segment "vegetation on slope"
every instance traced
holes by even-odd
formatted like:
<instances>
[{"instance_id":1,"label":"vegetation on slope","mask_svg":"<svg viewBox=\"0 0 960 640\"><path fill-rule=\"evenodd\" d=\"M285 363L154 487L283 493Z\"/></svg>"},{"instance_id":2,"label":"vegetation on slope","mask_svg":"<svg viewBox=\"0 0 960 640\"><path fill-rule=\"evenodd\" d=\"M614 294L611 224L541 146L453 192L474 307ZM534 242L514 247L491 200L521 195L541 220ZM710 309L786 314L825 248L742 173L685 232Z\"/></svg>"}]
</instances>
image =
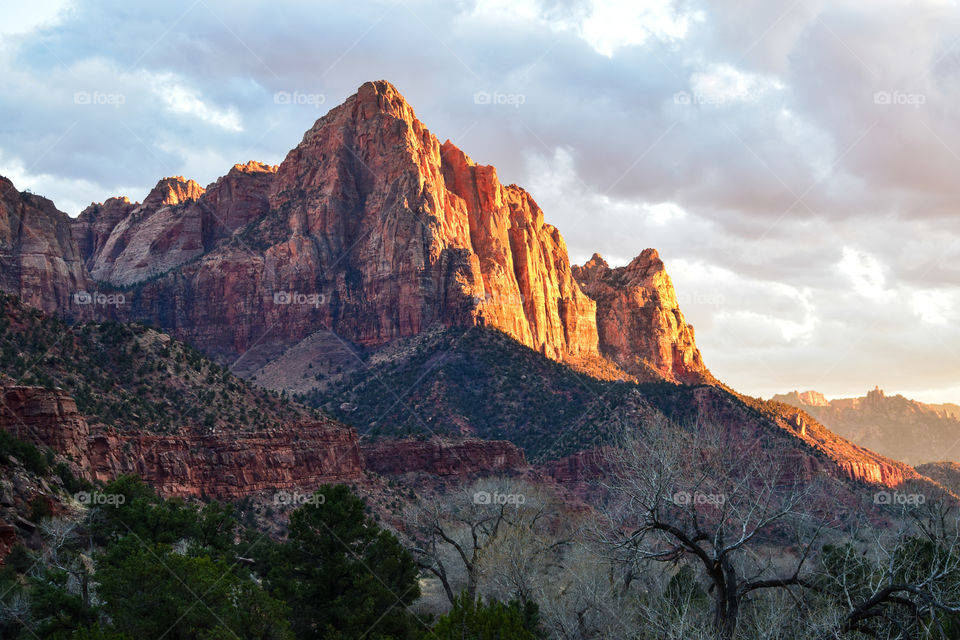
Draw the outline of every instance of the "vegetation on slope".
<instances>
[{"instance_id":1,"label":"vegetation on slope","mask_svg":"<svg viewBox=\"0 0 960 640\"><path fill-rule=\"evenodd\" d=\"M364 367L329 381L326 388L295 396L300 402L323 409L369 436L392 435L468 434L486 439L507 439L524 448L528 456L534 460L562 456L607 442L623 425L635 423L637 414L646 409L646 398L670 393L679 387L670 383L637 384L629 382L601 380L579 373L520 344L499 331L481 328L449 328L432 330L365 355Z\"/></svg>"},{"instance_id":2,"label":"vegetation on slope","mask_svg":"<svg viewBox=\"0 0 960 640\"><path fill-rule=\"evenodd\" d=\"M22 304L15 296L0 294L0 383L62 388L75 398L79 412L92 424L101 424L122 429L135 428L161 433L171 432L182 426L216 429L264 428L309 418L312 412L272 393L254 386L213 362L193 348L141 324L91 323L70 326L56 316L46 314Z\"/></svg>"}]
</instances>

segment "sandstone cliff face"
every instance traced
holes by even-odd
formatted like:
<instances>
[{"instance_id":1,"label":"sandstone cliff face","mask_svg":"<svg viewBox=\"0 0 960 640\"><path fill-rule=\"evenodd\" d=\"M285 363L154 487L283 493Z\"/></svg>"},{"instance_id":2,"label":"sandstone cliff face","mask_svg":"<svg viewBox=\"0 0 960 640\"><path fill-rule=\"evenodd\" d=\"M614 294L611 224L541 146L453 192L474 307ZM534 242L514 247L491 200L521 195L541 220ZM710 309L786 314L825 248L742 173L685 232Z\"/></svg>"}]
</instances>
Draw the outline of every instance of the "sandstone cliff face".
<instances>
[{"instance_id":1,"label":"sandstone cliff face","mask_svg":"<svg viewBox=\"0 0 960 640\"><path fill-rule=\"evenodd\" d=\"M678 304L672 282L655 250L647 248L627 266L613 269L597 254L582 266L573 266L573 274L586 294L597 302L596 321L601 353L640 379L662 378L685 383L714 382L713 377L706 368L694 340L693 327L686 323Z\"/></svg>"},{"instance_id":2,"label":"sandstone cliff face","mask_svg":"<svg viewBox=\"0 0 960 640\"><path fill-rule=\"evenodd\" d=\"M556 360L597 356L596 304L580 290L572 274L565 243L556 228L545 223L543 212L529 194L515 185L505 187L500 184L494 167L477 165L448 140L441 148L443 173L446 187L457 199L454 206L467 212L471 248L478 259L483 286L483 296L479 302L479 314L483 323L501 330L523 343Z\"/></svg>"},{"instance_id":3,"label":"sandstone cliff face","mask_svg":"<svg viewBox=\"0 0 960 640\"><path fill-rule=\"evenodd\" d=\"M436 439L425 441L410 439L383 439L360 447L355 430L329 419L292 424L264 431L200 433L189 430L173 435L159 435L137 430L124 431L88 425L86 418L78 413L74 399L64 391L24 386L0 387L0 428L42 447L48 447L72 460L78 476L103 483L123 474L136 474L166 497L205 496L220 499L234 499L265 490L311 490L324 483L361 482L369 471L386 474L421 473L443 477L522 470L528 467L523 452L510 442L473 439Z\"/></svg>"},{"instance_id":4,"label":"sandstone cliff face","mask_svg":"<svg viewBox=\"0 0 960 640\"><path fill-rule=\"evenodd\" d=\"M773 396L772 400L800 407L806 406L815 407L823 407L830 406L830 403L823 394L812 390L803 392L795 391L786 394L780 394Z\"/></svg>"},{"instance_id":5,"label":"sandstone cliff face","mask_svg":"<svg viewBox=\"0 0 960 640\"><path fill-rule=\"evenodd\" d=\"M370 470L387 475L393 475L411 472L424 472L439 476L454 476L496 472L522 470L528 466L523 451L508 441L489 441L472 438L454 440L435 437L429 440L403 439L388 438L362 444L361 448L366 465Z\"/></svg>"},{"instance_id":6,"label":"sandstone cliff face","mask_svg":"<svg viewBox=\"0 0 960 640\"><path fill-rule=\"evenodd\" d=\"M130 201L126 196L110 198L102 203L94 203L89 206L75 219L71 221L71 228L72 234L76 241L81 255L88 270L92 268L95 263L102 261L99 255L117 225L131 214L139 205Z\"/></svg>"},{"instance_id":7,"label":"sandstone cliff face","mask_svg":"<svg viewBox=\"0 0 960 640\"><path fill-rule=\"evenodd\" d=\"M220 240L227 237L268 212L270 207L269 196L279 167L249 160L246 164L235 164L227 174L208 186L203 194L197 199L204 225L203 242L204 247L209 250Z\"/></svg>"},{"instance_id":8,"label":"sandstone cliff face","mask_svg":"<svg viewBox=\"0 0 960 640\"><path fill-rule=\"evenodd\" d=\"M105 482L122 474L137 474L165 496L205 496L221 499L234 499L267 489L312 489L322 484L357 481L363 478L363 463L355 431L327 421L289 426L281 430L254 434L181 435L173 436L103 432L94 435L89 442L89 458L92 478Z\"/></svg>"},{"instance_id":9,"label":"sandstone cliff face","mask_svg":"<svg viewBox=\"0 0 960 640\"><path fill-rule=\"evenodd\" d=\"M247 165L235 165L228 174L205 189L192 180L178 176L161 179L141 204L131 203L125 198L112 198L101 204L92 204L71 224L87 268L94 279L123 287L168 271L209 251L217 242L268 211L268 195L276 168L250 161Z\"/></svg>"},{"instance_id":10,"label":"sandstone cliff face","mask_svg":"<svg viewBox=\"0 0 960 640\"><path fill-rule=\"evenodd\" d=\"M55 208L51 200L29 193L20 193L8 179L0 177L0 289L18 296L26 303L48 312L57 312L69 318L81 318L89 315L89 309L75 303L74 294L89 289L90 285L78 248L71 234L68 216Z\"/></svg>"},{"instance_id":11,"label":"sandstone cliff face","mask_svg":"<svg viewBox=\"0 0 960 640\"><path fill-rule=\"evenodd\" d=\"M138 431L121 432L102 428L91 429L85 417L77 413L76 403L67 392L36 387L0 387L0 428L42 447L48 447L72 460L76 473L89 480L108 481L122 474L137 474L166 496L207 496L223 499L237 498L264 489L311 488L323 483L354 481L363 477L364 465L355 431L331 420L292 424L283 428L260 432L200 434L189 431L175 435L156 435Z\"/></svg>"},{"instance_id":12,"label":"sandstone cliff face","mask_svg":"<svg viewBox=\"0 0 960 640\"><path fill-rule=\"evenodd\" d=\"M128 285L156 274L164 272L203 253L201 220L199 216L193 215L187 203L193 203L203 190L197 183L177 177L160 180L141 205L135 207L113 227L102 246L94 246L94 252L88 259L87 264L92 278L116 285ZM78 219L80 225L86 223L85 216L92 208L87 208Z\"/></svg>"},{"instance_id":13,"label":"sandstone cliff face","mask_svg":"<svg viewBox=\"0 0 960 640\"><path fill-rule=\"evenodd\" d=\"M51 390L29 386L0 387L0 429L7 431L22 439L30 441L42 447L48 447L72 459L82 468L87 467L87 440L90 434L90 428L85 418L78 413L74 399L63 390Z\"/></svg>"},{"instance_id":14,"label":"sandstone cliff face","mask_svg":"<svg viewBox=\"0 0 960 640\"><path fill-rule=\"evenodd\" d=\"M383 81L363 85L357 93L316 122L278 168L252 163L237 166L207 189L180 177L162 179L140 205L118 197L89 207L72 225L84 264L94 280L127 287L123 308L96 308L98 318L147 320L226 363L244 355L243 371L255 371L284 350L323 328L348 342L373 347L418 334L430 325L494 327L554 360L582 367L601 377L628 377L619 366L636 375L698 382L708 378L661 263L638 265L636 278L613 278L597 273L578 284L563 239L530 195L515 185L502 186L493 167L478 165L449 141L440 145L393 86ZM86 278L82 265L76 264L76 279ZM20 291L13 283L2 283L5 290ZM59 300L43 308L58 308Z\"/></svg>"}]
</instances>

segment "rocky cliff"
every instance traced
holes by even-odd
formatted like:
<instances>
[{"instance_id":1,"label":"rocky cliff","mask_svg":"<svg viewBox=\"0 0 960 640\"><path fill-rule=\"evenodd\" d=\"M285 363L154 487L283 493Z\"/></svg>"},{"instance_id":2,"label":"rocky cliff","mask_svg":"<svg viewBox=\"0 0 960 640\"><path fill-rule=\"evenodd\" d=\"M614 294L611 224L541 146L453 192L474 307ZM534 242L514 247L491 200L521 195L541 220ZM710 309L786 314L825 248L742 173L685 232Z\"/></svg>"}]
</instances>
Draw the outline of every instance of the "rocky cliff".
<instances>
[{"instance_id":1,"label":"rocky cliff","mask_svg":"<svg viewBox=\"0 0 960 640\"><path fill-rule=\"evenodd\" d=\"M90 309L76 303L75 294L90 288L90 281L82 262L81 255L71 234L69 217L58 210L50 200L27 192L19 192L10 180L0 177L0 290L15 294L28 304L48 312L57 312L71 318L87 317Z\"/></svg>"},{"instance_id":2,"label":"rocky cliff","mask_svg":"<svg viewBox=\"0 0 960 640\"><path fill-rule=\"evenodd\" d=\"M0 429L42 447L47 447L75 461L80 468L89 469L87 457L87 441L90 434L90 428L85 418L77 412L76 401L62 389L52 390L29 386L0 387Z\"/></svg>"},{"instance_id":3,"label":"rocky cliff","mask_svg":"<svg viewBox=\"0 0 960 640\"><path fill-rule=\"evenodd\" d=\"M596 253L585 265L573 267L573 274L582 288L597 303L596 320L601 353L612 360L625 370L641 379L661 378L686 383L714 382L694 341L694 329L685 320L678 303L672 282L657 252L647 248L625 267L612 268Z\"/></svg>"},{"instance_id":4,"label":"rocky cliff","mask_svg":"<svg viewBox=\"0 0 960 640\"><path fill-rule=\"evenodd\" d=\"M302 423L251 433L200 433L187 429L177 434L159 435L137 430L120 431L110 428L90 428L85 417L78 414L74 400L65 391L22 386L0 387L0 428L36 445L49 448L71 460L78 475L90 480L108 481L122 474L136 473L166 496L206 496L222 499L238 498L264 489L309 488L328 482L356 481L363 476L364 467L355 431L331 420Z\"/></svg>"},{"instance_id":5,"label":"rocky cliff","mask_svg":"<svg viewBox=\"0 0 960 640\"><path fill-rule=\"evenodd\" d=\"M92 479L106 481L123 474L137 474L165 496L206 496L219 499L234 499L267 489L294 489L309 490L325 483L354 482L362 479L364 468L355 431L331 421L292 425L260 433L181 434L166 436L139 433L125 434L110 430L97 433L90 438L88 455Z\"/></svg>"},{"instance_id":6,"label":"rocky cliff","mask_svg":"<svg viewBox=\"0 0 960 640\"><path fill-rule=\"evenodd\" d=\"M472 439L382 439L361 447L355 430L328 418L256 431L210 433L190 428L174 434L158 434L136 429L121 430L99 426L90 427L86 418L78 413L73 398L63 390L24 386L0 387L0 428L43 448L49 448L71 461L75 472L85 479L105 482L125 473L138 475L165 496L204 496L224 500L234 499L267 490L311 490L324 483L362 482L368 471L390 475L410 473L447 477L525 470L528 466L522 451L510 442Z\"/></svg>"}]
</instances>

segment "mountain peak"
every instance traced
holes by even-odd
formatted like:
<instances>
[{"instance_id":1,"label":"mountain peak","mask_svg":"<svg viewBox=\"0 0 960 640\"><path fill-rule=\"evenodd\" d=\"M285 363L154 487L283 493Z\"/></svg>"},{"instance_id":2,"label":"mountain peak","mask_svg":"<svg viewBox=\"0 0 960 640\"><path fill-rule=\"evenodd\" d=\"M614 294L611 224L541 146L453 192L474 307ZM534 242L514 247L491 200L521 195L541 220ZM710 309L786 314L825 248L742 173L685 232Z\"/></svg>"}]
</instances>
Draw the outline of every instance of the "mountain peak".
<instances>
[{"instance_id":1,"label":"mountain peak","mask_svg":"<svg viewBox=\"0 0 960 640\"><path fill-rule=\"evenodd\" d=\"M276 173L278 169L278 165L270 165L253 160L251 160L244 164L238 163L233 166L231 170L242 173Z\"/></svg>"},{"instance_id":2,"label":"mountain peak","mask_svg":"<svg viewBox=\"0 0 960 640\"><path fill-rule=\"evenodd\" d=\"M173 205L196 200L204 193L204 188L192 179L186 179L182 176L174 176L161 179L144 200L142 204L155 206L168 205Z\"/></svg>"},{"instance_id":3,"label":"mountain peak","mask_svg":"<svg viewBox=\"0 0 960 640\"><path fill-rule=\"evenodd\" d=\"M413 109L402 94L390 82L383 80L379 80L365 83L360 87L354 97L358 115L361 120L368 120L378 113L383 113L410 122L417 120ZM345 104L349 104L350 99Z\"/></svg>"},{"instance_id":4,"label":"mountain peak","mask_svg":"<svg viewBox=\"0 0 960 640\"><path fill-rule=\"evenodd\" d=\"M139 206L113 201L110 206L94 207L72 226L88 270L98 280L141 287L137 303L124 313L171 329L206 352L227 358L247 351L275 325L280 347L294 345L320 329L336 328L340 336L356 344L375 347L424 332L427 327L480 325L498 329L545 356L605 376L696 382L712 381L695 346L692 327L684 321L662 262L654 249L644 251L626 267L613 270L599 255L591 262L596 277L570 265L565 241L530 194L518 186L500 183L495 166L477 164L449 141L442 144L415 115L410 105L393 84L382 80L363 84L356 93L318 119L277 168L254 162L239 165L205 189L180 175L162 179ZM321 292L337 303L310 307L273 303L275 292ZM245 227L245 251L224 239ZM172 328L167 320L190 316L190 321ZM229 292L227 296L209 296L208 291ZM265 350L259 366L273 357Z\"/></svg>"},{"instance_id":5,"label":"mountain peak","mask_svg":"<svg viewBox=\"0 0 960 640\"><path fill-rule=\"evenodd\" d=\"M597 268L605 269L609 269L609 265L605 259L598 253L595 252L589 260L585 264L584 262L583 268L589 270Z\"/></svg>"},{"instance_id":6,"label":"mountain peak","mask_svg":"<svg viewBox=\"0 0 960 640\"><path fill-rule=\"evenodd\" d=\"M582 290L597 303L597 318L601 350L625 370L641 377L652 372L671 380L689 383L712 382L713 378L703 362L695 341L693 327L686 322L680 310L673 285L656 250L647 248L625 267L611 268L600 255L596 253L585 265L572 267L572 271Z\"/></svg>"},{"instance_id":7,"label":"mountain peak","mask_svg":"<svg viewBox=\"0 0 960 640\"><path fill-rule=\"evenodd\" d=\"M885 392L878 386L880 385L875 385L875 388L867 393L868 398L871 394L876 395L880 397L885 397Z\"/></svg>"}]
</instances>

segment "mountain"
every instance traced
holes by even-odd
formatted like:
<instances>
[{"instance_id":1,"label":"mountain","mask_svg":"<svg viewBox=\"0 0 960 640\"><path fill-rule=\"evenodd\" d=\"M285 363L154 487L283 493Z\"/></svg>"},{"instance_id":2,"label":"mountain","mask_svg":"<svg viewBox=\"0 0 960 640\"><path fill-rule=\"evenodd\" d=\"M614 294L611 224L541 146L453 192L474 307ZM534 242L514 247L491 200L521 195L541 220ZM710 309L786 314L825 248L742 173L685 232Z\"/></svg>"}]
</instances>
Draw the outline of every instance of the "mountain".
<instances>
[{"instance_id":1,"label":"mountain","mask_svg":"<svg viewBox=\"0 0 960 640\"><path fill-rule=\"evenodd\" d=\"M296 397L355 427L367 438L421 434L506 440L522 448L532 462L558 468L582 463L581 452L597 451L614 442L623 429L663 420L679 429L695 429L701 421L714 421L746 441L759 440L765 446L782 450L797 473L810 477L822 471L831 478L894 487L920 478L913 468L865 449L830 432L805 412L786 405L738 395L719 385L679 385L665 381L642 383L591 378L553 361L494 329L436 329L364 354L364 362L349 371L323 378L322 388ZM587 477L595 477L598 470L587 468Z\"/></svg>"},{"instance_id":2,"label":"mountain","mask_svg":"<svg viewBox=\"0 0 960 640\"><path fill-rule=\"evenodd\" d=\"M357 93L317 121L278 167L250 163L234 167L227 175L205 189L181 177L162 179L141 204L117 197L89 207L71 224L75 245L64 238L63 254L82 257L76 286L87 276L104 292L123 288L125 304L95 308L98 318L145 321L174 335L244 374L251 374L322 329L351 348L377 347L435 326L481 326L497 329L550 358L605 378L697 382L712 380L693 341L693 331L680 315L671 283L655 254L645 253L622 272L598 273L595 262L576 269L570 264L564 240L529 193L516 185L501 185L494 167L479 165L449 141L442 143L417 119L412 108L392 85L383 81L364 84Z\"/></svg>"},{"instance_id":3,"label":"mountain","mask_svg":"<svg viewBox=\"0 0 960 640\"><path fill-rule=\"evenodd\" d=\"M659 376L680 382L693 383L714 381L704 365L701 355L695 344L693 327L686 322L678 304L672 282L656 250L646 249L625 267L611 269L604 259L596 253L584 266L574 266L574 276L583 289L597 304L597 322L601 351L624 369L642 379Z\"/></svg>"},{"instance_id":4,"label":"mountain","mask_svg":"<svg viewBox=\"0 0 960 640\"><path fill-rule=\"evenodd\" d=\"M856 446L832 434L801 411L732 394L720 386L599 380L579 374L497 331L485 328L436 329L367 354L365 376L349 375L330 381L325 394L307 394L306 401L323 399L333 418L249 384L190 348L153 329L138 324L88 323L69 326L57 317L26 306L13 296L0 295L0 429L63 455L80 478L104 481L123 473L138 473L166 495L236 498L263 490L307 488L328 481L366 482L368 471L391 474L416 472L439 475L521 471L527 467L524 452L545 469L560 469L556 477L574 482L595 477L599 469L584 467L584 451L595 451L612 442L625 426L663 419L684 430L704 419L719 422L740 438L756 439L788 457L792 468L807 478L821 473L841 481L842 504L855 503L857 482L893 487L921 478L912 469ZM385 393L385 389L403 389L404 397Z\"/></svg>"},{"instance_id":5,"label":"mountain","mask_svg":"<svg viewBox=\"0 0 960 640\"><path fill-rule=\"evenodd\" d=\"M774 396L773 399L803 409L834 432L859 444L890 457L915 465L943 460L960 460L960 417L953 405L932 405L909 399L901 395L888 396L878 387L861 397L838 399L827 401L822 394L812 391L802 393L796 392Z\"/></svg>"},{"instance_id":6,"label":"mountain","mask_svg":"<svg viewBox=\"0 0 960 640\"><path fill-rule=\"evenodd\" d=\"M15 297L0 293L0 386L20 385L68 389L80 412L90 423L123 431L133 429L150 433L175 433L182 428L198 427L208 432L257 428L273 428L318 417L316 413L295 405L245 381L205 357L193 348L151 328L136 324L98 323L67 324L54 315L48 315L23 304Z\"/></svg>"}]
</instances>

